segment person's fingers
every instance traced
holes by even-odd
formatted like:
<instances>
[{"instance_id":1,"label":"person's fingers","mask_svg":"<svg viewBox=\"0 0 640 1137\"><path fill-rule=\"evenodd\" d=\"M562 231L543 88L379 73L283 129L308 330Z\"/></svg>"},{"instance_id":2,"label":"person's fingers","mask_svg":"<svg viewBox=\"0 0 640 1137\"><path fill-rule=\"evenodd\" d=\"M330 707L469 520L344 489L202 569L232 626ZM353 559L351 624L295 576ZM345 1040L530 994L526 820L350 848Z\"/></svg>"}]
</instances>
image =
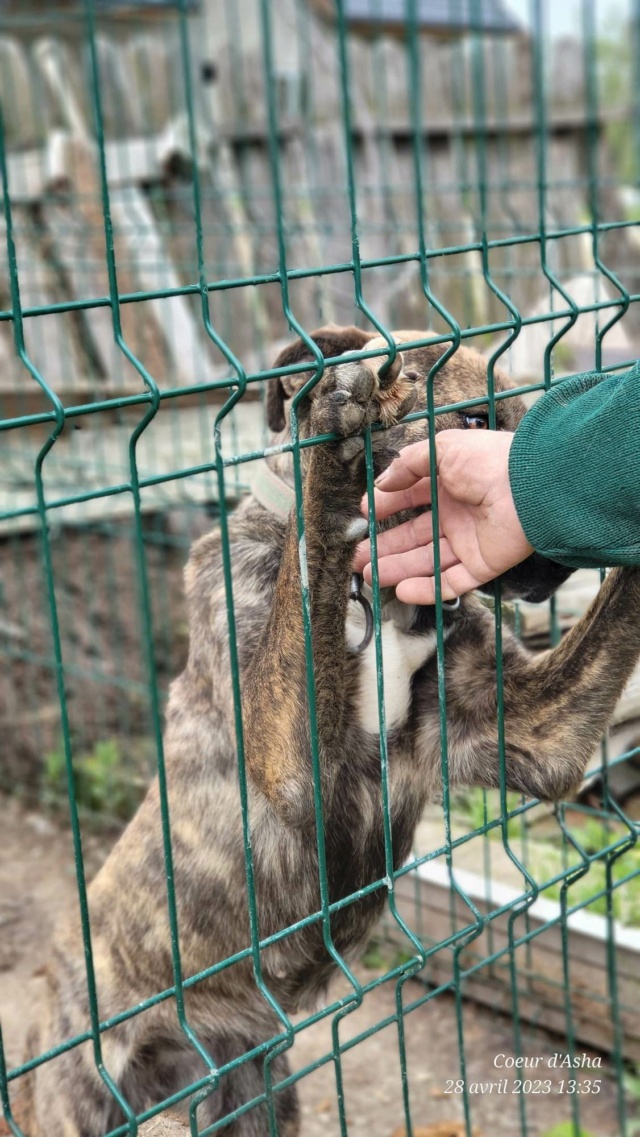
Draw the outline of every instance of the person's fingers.
<instances>
[{"instance_id":1,"label":"person's fingers","mask_svg":"<svg viewBox=\"0 0 640 1137\"><path fill-rule=\"evenodd\" d=\"M361 573L365 567L370 562L371 558L370 541L366 540L359 544L356 548L352 564L352 571Z\"/></svg>"},{"instance_id":2,"label":"person's fingers","mask_svg":"<svg viewBox=\"0 0 640 1137\"><path fill-rule=\"evenodd\" d=\"M376 485L386 491L407 489L420 479L424 478L429 469L429 441L419 441L404 448L399 455L376 480Z\"/></svg>"},{"instance_id":3,"label":"person's fingers","mask_svg":"<svg viewBox=\"0 0 640 1137\"><path fill-rule=\"evenodd\" d=\"M381 587L396 585L403 580L427 576L433 576L434 568L434 547L431 543L417 549L412 549L405 552L385 556L378 561L378 579ZM458 563L458 559L446 541L440 541L440 558L441 572ZM370 564L365 567L364 576L369 584L372 577L372 568Z\"/></svg>"},{"instance_id":4,"label":"person's fingers","mask_svg":"<svg viewBox=\"0 0 640 1137\"><path fill-rule=\"evenodd\" d=\"M378 559L396 553L403 552L410 549L417 549L433 540L432 515L428 512L377 535L377 549ZM362 571L363 566L371 561L371 552L370 541L367 539L359 544L356 550L353 563L354 571Z\"/></svg>"},{"instance_id":5,"label":"person's fingers","mask_svg":"<svg viewBox=\"0 0 640 1137\"><path fill-rule=\"evenodd\" d=\"M382 520L402 510L411 509L423 506L431 502L431 482L429 478L422 478L414 485L404 490L388 492L375 488L375 514L377 519ZM361 504L361 510L364 515L368 516L368 495L364 494Z\"/></svg>"},{"instance_id":6,"label":"person's fingers","mask_svg":"<svg viewBox=\"0 0 640 1137\"><path fill-rule=\"evenodd\" d=\"M462 595L478 587L483 581L476 580L460 562L441 573L441 595L443 600L450 600ZM399 583L396 588L396 597L404 603L435 605L435 577L429 577L409 578Z\"/></svg>"}]
</instances>

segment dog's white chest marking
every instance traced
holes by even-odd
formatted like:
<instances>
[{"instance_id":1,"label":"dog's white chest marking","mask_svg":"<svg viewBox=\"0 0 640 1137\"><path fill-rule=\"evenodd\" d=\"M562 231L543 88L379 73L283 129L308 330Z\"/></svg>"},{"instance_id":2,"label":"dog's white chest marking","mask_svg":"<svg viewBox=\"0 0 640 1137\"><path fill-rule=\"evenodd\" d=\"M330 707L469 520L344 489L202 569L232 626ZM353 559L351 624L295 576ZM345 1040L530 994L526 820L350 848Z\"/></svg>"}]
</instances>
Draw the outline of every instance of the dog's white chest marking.
<instances>
[{"instance_id":1,"label":"dog's white chest marking","mask_svg":"<svg viewBox=\"0 0 640 1137\"><path fill-rule=\"evenodd\" d=\"M409 634L392 619L384 619L381 626L384 685L384 699L386 726L388 731L399 725L406 719L410 705L412 676L436 651L436 635L434 630L423 634ZM357 701L357 712L360 725L367 733L378 734L380 729L378 706L375 636L359 658L359 683ZM354 648L362 641L364 630L364 617L359 605L350 602L347 618L346 629L347 644Z\"/></svg>"}]
</instances>

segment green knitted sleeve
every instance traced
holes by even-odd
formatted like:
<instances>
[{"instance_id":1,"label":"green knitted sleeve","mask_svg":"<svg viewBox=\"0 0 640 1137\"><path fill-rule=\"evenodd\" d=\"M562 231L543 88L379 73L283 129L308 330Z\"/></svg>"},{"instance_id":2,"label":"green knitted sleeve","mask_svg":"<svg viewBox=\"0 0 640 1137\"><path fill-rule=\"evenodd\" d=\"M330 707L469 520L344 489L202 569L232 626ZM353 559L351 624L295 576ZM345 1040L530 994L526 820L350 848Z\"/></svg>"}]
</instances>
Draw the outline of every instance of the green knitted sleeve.
<instances>
[{"instance_id":1,"label":"green knitted sleeve","mask_svg":"<svg viewBox=\"0 0 640 1137\"><path fill-rule=\"evenodd\" d=\"M614 565L640 565L640 360L629 373L604 377L596 373L577 376L551 389L529 410L516 431L510 453L509 476L516 508L527 538L537 551L571 567L602 567Z\"/></svg>"}]
</instances>

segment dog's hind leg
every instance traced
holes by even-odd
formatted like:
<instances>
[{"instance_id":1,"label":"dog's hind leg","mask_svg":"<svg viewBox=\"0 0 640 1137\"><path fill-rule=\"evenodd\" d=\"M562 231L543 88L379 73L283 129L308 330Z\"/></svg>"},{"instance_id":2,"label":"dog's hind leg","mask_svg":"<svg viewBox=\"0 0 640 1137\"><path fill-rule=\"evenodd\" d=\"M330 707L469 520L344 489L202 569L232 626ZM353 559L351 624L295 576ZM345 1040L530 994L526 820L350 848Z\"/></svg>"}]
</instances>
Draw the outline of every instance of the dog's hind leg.
<instances>
[{"instance_id":1,"label":"dog's hind leg","mask_svg":"<svg viewBox=\"0 0 640 1137\"><path fill-rule=\"evenodd\" d=\"M250 1103L265 1096L264 1056L240 1064L222 1076L219 1085L198 1109L198 1128L202 1129L230 1115L232 1119L219 1130L226 1137L270 1137L269 1108L265 1100L245 1110ZM297 1137L300 1128L298 1098L295 1084L272 1091L273 1111L275 1115L278 1137ZM274 1085L289 1077L290 1069L286 1053L276 1057L271 1064L271 1080ZM229 1043L220 1044L212 1041L211 1050L220 1064L224 1063ZM245 1051L252 1048L247 1045Z\"/></svg>"}]
</instances>

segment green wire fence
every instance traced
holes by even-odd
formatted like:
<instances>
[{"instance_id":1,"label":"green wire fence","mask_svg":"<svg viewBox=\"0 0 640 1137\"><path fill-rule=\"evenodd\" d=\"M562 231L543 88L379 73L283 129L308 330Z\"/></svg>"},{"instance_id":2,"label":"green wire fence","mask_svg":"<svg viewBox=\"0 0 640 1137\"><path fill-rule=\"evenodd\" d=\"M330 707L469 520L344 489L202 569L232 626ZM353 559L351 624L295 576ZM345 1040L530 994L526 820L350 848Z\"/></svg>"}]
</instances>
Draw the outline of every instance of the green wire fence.
<instances>
[{"instance_id":1,"label":"green wire fence","mask_svg":"<svg viewBox=\"0 0 640 1137\"><path fill-rule=\"evenodd\" d=\"M521 1056L529 1023L550 1027L571 1056L590 1045L602 1050L615 1090L608 1132L630 1137L639 1128L625 1080L638 1062L640 868L637 821L615 795L616 774L638 754L640 737L627 729L603 744L598 805L587 797L550 812L506 793L501 685L501 626L508 617L526 634L531 613L494 602L502 788L498 794L448 792L442 599L436 604L443 799L419 828L412 862L393 869L382 667L381 612L374 564L374 612L386 877L366 885L388 893L388 911L378 934L384 966L374 975L344 959L332 940L333 905L326 878L318 745L311 729L321 906L298 924L262 940L254 884L227 517L269 449L261 396L273 376L307 369L291 420L299 539L305 541L297 407L324 367L310 331L329 321L378 329L394 362L393 329L415 327L446 349L438 368L465 342L486 355L491 427L495 427L494 369L499 364L529 399L571 373L625 368L640 355L640 5L581 0L571 26L563 5L487 0L71 0L61 5L0 2L0 165L3 205L0 287L0 645L7 667L0 679L0 789L53 809L70 821L87 969L90 1027L50 1053L8 1063L0 1035L0 1093L9 1129L20 1137L11 1099L26 1072L85 1041L126 1120L112 1135L131 1133L171 1103L159 1101L137 1118L102 1061L102 1040L110 1029L164 1000L174 1000L180 1027L209 1073L184 1091L193 1134L224 1130L225 1121L198 1129L198 1107L231 1065L218 1070L186 1017L185 991L244 958L251 961L257 985L279 1019L279 1034L251 1053L265 1056L265 1093L237 1113L267 1102L271 1135L277 1133L273 1061L314 1023L330 1023L331 1046L285 1080L290 1085L328 1064L335 1066L336 1134L353 1131L342 1056L379 1031L394 1026L401 1081L399 1118L409 1135L430 1118L418 1117L404 1022L434 1000L455 999L458 1115L470 1137L484 1108L468 1089L464 1000L498 1006L510 1016L513 1056ZM162 737L166 689L186 658L187 638L181 572L191 540L216 524L222 535L250 930L245 950L195 976L182 973ZM120 825L129 818L154 773L159 781L174 985L107 1021L101 1019L93 965L82 837L94 824ZM304 1019L291 1020L276 1004L262 974L262 952L316 920L346 989ZM362 1031L340 1030L371 992L392 983L395 1010ZM572 918L587 909L596 914L599 946L586 969ZM585 1102L576 1092L558 1101L558 1120L576 1137L589 1125ZM520 1094L509 1132L542 1134L535 1098ZM309 345L315 362L273 370L278 348L297 335ZM308 585L302 588L310 722L316 724ZM540 641L556 643L564 625L561 600L535 628ZM435 430L434 370L426 386L429 435ZM373 461L370 431L365 451L371 502Z\"/></svg>"}]
</instances>

